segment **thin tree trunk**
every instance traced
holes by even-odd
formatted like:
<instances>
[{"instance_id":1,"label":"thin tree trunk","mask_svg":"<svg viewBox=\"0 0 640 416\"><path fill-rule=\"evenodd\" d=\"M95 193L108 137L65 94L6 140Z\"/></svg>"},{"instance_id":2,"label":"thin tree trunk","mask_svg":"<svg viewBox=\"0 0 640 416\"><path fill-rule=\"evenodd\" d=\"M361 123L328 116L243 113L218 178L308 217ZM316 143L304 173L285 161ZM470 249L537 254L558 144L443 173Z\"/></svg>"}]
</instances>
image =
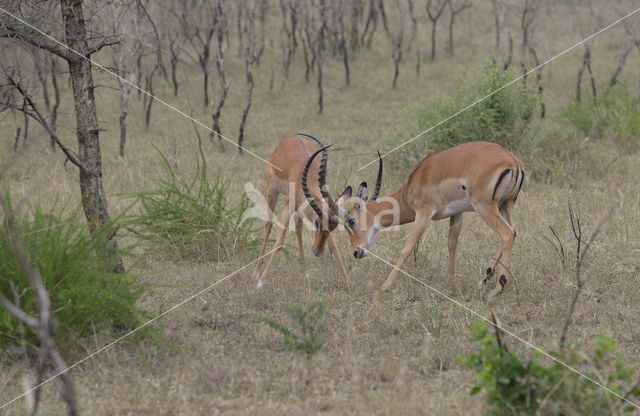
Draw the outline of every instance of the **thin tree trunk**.
<instances>
[{"instance_id":1,"label":"thin tree trunk","mask_svg":"<svg viewBox=\"0 0 640 416\"><path fill-rule=\"evenodd\" d=\"M60 93L57 78L57 70L56 59L52 55L50 58L50 68L52 85L54 92L54 102L51 110L50 117L50 123L52 131L55 133L57 132L57 114L60 103ZM51 136L50 143L52 150L56 148L55 140Z\"/></svg>"},{"instance_id":2,"label":"thin tree trunk","mask_svg":"<svg viewBox=\"0 0 640 416\"><path fill-rule=\"evenodd\" d=\"M109 220L103 182L101 152L99 137L99 129L95 104L94 87L90 62L86 59L73 55L67 59L74 99L76 119L76 132L78 144L78 153L86 169L79 169L79 175L82 205L91 233L97 233ZM67 45L73 50L78 51L81 55L86 56L88 50L87 37L82 0L60 0ZM107 241L107 254L111 261L111 266L114 271L123 272L124 266L120 257L116 254L117 243L114 237L110 236Z\"/></svg>"}]
</instances>

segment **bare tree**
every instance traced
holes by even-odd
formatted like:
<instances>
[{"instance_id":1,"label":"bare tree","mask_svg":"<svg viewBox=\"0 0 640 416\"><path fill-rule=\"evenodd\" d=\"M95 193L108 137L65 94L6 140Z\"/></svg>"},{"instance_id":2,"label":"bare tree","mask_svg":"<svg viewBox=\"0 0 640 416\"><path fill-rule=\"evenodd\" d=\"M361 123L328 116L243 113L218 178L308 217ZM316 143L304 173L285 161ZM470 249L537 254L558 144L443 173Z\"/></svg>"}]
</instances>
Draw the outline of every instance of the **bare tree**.
<instances>
[{"instance_id":1,"label":"bare tree","mask_svg":"<svg viewBox=\"0 0 640 416\"><path fill-rule=\"evenodd\" d=\"M611 89L618 83L618 80L626 64L628 56L635 47L640 52L640 35L636 34L632 25L627 23L625 26L626 33L629 37L628 40L620 42L620 48L618 60L618 65L610 77L608 88L605 94L608 94Z\"/></svg>"},{"instance_id":2,"label":"bare tree","mask_svg":"<svg viewBox=\"0 0 640 416\"><path fill-rule=\"evenodd\" d=\"M98 124L92 69L88 58L105 47L118 43L117 39L111 39L102 35L97 43L90 46L82 0L59 0L66 43L70 51L47 42L22 26L18 27L7 23L0 30L0 37L9 38L14 42L26 43L58 56L67 62L75 106L76 124L78 155L71 155L70 151L64 152L79 169L79 174L82 206L91 232L96 233L106 224L109 219L103 182L101 148L99 137L100 128ZM10 74L6 74L12 87L18 91L29 103L29 114L43 125L53 139L55 134L39 111L28 93L21 87L19 82L11 82ZM107 240L108 254L111 258L113 271L124 271L122 260L116 253L117 246L116 239L112 236ZM90 36L95 39L95 35Z\"/></svg>"},{"instance_id":3,"label":"bare tree","mask_svg":"<svg viewBox=\"0 0 640 416\"><path fill-rule=\"evenodd\" d=\"M206 108L210 104L209 91L209 74L211 70L211 45L216 30L215 23L215 13L216 5L213 1L191 2L181 2L180 10L170 10L181 26L185 39L195 54L194 60L198 63L203 75L203 104ZM198 12L194 15L192 11L194 7L198 7Z\"/></svg>"},{"instance_id":4,"label":"bare tree","mask_svg":"<svg viewBox=\"0 0 640 416\"><path fill-rule=\"evenodd\" d=\"M450 19L449 22L449 42L448 49L450 54L453 55L454 53L454 28L455 20L456 16L468 8L472 7L472 2L469 0L463 0L457 5L455 0L449 0L448 3Z\"/></svg>"},{"instance_id":5,"label":"bare tree","mask_svg":"<svg viewBox=\"0 0 640 416\"><path fill-rule=\"evenodd\" d=\"M504 20L505 7L502 0L492 0L492 6L494 15L495 35L496 36L495 45L496 51L500 51L502 47L502 27Z\"/></svg>"},{"instance_id":6,"label":"bare tree","mask_svg":"<svg viewBox=\"0 0 640 416\"><path fill-rule=\"evenodd\" d=\"M51 128L54 133L57 131L57 122L58 110L60 103L60 90L58 85L57 62L56 64L57 59L54 54L49 54L49 62L51 81L54 93L54 101L51 110L49 119ZM55 149L55 140L51 137L50 144L52 149Z\"/></svg>"},{"instance_id":7,"label":"bare tree","mask_svg":"<svg viewBox=\"0 0 640 416\"><path fill-rule=\"evenodd\" d=\"M404 5L401 2L401 0L395 0L394 2L396 10L397 20L393 25L393 28L384 10L383 2L379 1L379 10L380 10L386 35L392 48L391 57L394 65L394 69L392 83L392 88L396 88L399 72L399 67L402 57L404 34L404 28L406 24L406 20L407 12Z\"/></svg>"},{"instance_id":8,"label":"bare tree","mask_svg":"<svg viewBox=\"0 0 640 416\"><path fill-rule=\"evenodd\" d=\"M540 117L544 118L546 114L546 107L542 97L543 93L542 76L542 70L534 42L535 26L537 15L543 0L525 0L524 8L522 13L521 20L522 40L520 54L520 64L523 76L523 82L526 86L528 72L527 55L532 59L534 67L536 67L536 84L540 97Z\"/></svg>"},{"instance_id":9,"label":"bare tree","mask_svg":"<svg viewBox=\"0 0 640 416\"><path fill-rule=\"evenodd\" d=\"M315 55L317 59L316 63L318 71L317 76L318 103L319 113L323 113L324 105L323 75L325 40L325 36L327 28L327 21L325 0L319 0L320 27L317 34L316 49L316 53Z\"/></svg>"},{"instance_id":10,"label":"bare tree","mask_svg":"<svg viewBox=\"0 0 640 416\"><path fill-rule=\"evenodd\" d=\"M450 0L428 0L427 2L426 9L428 17L431 22L432 26L431 35L431 48L430 57L431 61L434 61L436 57L436 44L437 22L441 17L444 11L447 4Z\"/></svg>"},{"instance_id":11,"label":"bare tree","mask_svg":"<svg viewBox=\"0 0 640 416\"><path fill-rule=\"evenodd\" d=\"M369 0L368 12L367 17L366 23L360 38L360 43L363 45L367 45L367 47L370 47L372 39L377 27L378 17L378 8L379 8L377 0Z\"/></svg>"},{"instance_id":12,"label":"bare tree","mask_svg":"<svg viewBox=\"0 0 640 416\"><path fill-rule=\"evenodd\" d=\"M213 137L216 133L219 137L220 150L224 150L223 142L221 136L221 130L220 123L221 113L227 97L230 85L226 79L224 61L224 39L227 32L228 20L228 13L226 9L226 4L224 0L219 0L217 4L216 15L216 67L220 89L220 94L212 113L212 117L213 123L211 137Z\"/></svg>"},{"instance_id":13,"label":"bare tree","mask_svg":"<svg viewBox=\"0 0 640 416\"><path fill-rule=\"evenodd\" d=\"M256 45L259 41L257 38L259 35L256 24L258 7L257 0L243 0L243 12L246 16L245 20L247 39L247 43L244 56L246 72L247 95L246 102L242 115L239 129L238 140L237 139L239 152L242 155L246 125L252 104L253 92L255 86L253 73L254 65L257 59L257 52Z\"/></svg>"},{"instance_id":14,"label":"bare tree","mask_svg":"<svg viewBox=\"0 0 640 416\"><path fill-rule=\"evenodd\" d=\"M181 33L177 32L171 32L169 36L170 38L168 43L169 45L170 58L171 74L171 79L173 88L174 96L178 96L179 89L179 85L177 77L178 65L180 62L180 56L183 49L182 49L181 45L184 40L180 34Z\"/></svg>"},{"instance_id":15,"label":"bare tree","mask_svg":"<svg viewBox=\"0 0 640 416\"><path fill-rule=\"evenodd\" d=\"M127 67L125 61L123 50L122 48L118 48L116 53L113 54L114 67L118 74L122 77L118 79L119 86L120 104L119 126L120 130L119 151L119 156L123 158L125 157L126 134L126 121L128 114L128 102L132 86L123 80L127 75Z\"/></svg>"},{"instance_id":16,"label":"bare tree","mask_svg":"<svg viewBox=\"0 0 640 416\"><path fill-rule=\"evenodd\" d=\"M576 282L576 290L571 300L559 340L559 345L560 351L564 349L567 333L572 320L579 297L584 287L585 281L582 275L582 269L586 255L587 255L591 246L600 234L605 223L612 217L615 212L623 203L625 196L624 194L611 205L601 217L588 240L583 240L580 212L569 201L569 213L573 234L576 240L575 268Z\"/></svg>"},{"instance_id":17,"label":"bare tree","mask_svg":"<svg viewBox=\"0 0 640 416\"><path fill-rule=\"evenodd\" d=\"M594 98L597 97L597 92L596 83L592 69L591 64L591 60L592 42L584 42L583 45L584 50L582 58L582 63L577 75L576 86L576 101L581 101L582 95L582 84L585 68L589 75L592 94Z\"/></svg>"},{"instance_id":18,"label":"bare tree","mask_svg":"<svg viewBox=\"0 0 640 416\"><path fill-rule=\"evenodd\" d=\"M418 24L418 20L416 16L414 0L407 0L408 10L409 17L411 22L411 35L407 44L406 50L408 53L416 40L417 36Z\"/></svg>"},{"instance_id":19,"label":"bare tree","mask_svg":"<svg viewBox=\"0 0 640 416\"><path fill-rule=\"evenodd\" d=\"M287 78L289 74L289 70L298 45L297 36L298 17L299 15L300 3L295 0L279 0L280 9L282 20L282 26L285 37L286 43L283 47L283 66L285 78Z\"/></svg>"}]
</instances>

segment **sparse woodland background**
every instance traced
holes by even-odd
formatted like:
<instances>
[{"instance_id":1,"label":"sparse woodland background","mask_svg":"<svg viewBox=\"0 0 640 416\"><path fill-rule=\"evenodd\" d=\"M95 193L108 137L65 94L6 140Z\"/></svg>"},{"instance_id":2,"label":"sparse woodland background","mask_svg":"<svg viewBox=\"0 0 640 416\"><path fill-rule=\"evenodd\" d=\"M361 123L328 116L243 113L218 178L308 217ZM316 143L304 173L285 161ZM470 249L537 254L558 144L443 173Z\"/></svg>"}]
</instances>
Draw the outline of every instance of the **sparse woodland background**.
<instances>
[{"instance_id":1,"label":"sparse woodland background","mask_svg":"<svg viewBox=\"0 0 640 416\"><path fill-rule=\"evenodd\" d=\"M333 144L328 173L333 189L373 178L375 166L356 172L359 167L492 92L640 6L631 0L360 0L18 1L4 0L0 6L105 68L100 68L0 10L0 236L0 405L64 368L255 259L262 222L242 219L251 205L245 193L246 182L262 188L264 161L280 139L307 131ZM389 270L377 259L352 260L344 230L334 236L343 250L351 282L341 281L331 259L309 257L309 278L300 273L294 242L289 238L266 286L258 291L248 268L1 411L7 414L499 414L621 414L624 402L568 374L508 335L476 325L477 318L412 280L402 278L380 303L370 297ZM473 213L465 216L454 286L446 284L446 223L433 223L405 270L485 316L491 316L515 334L571 362L574 366L638 404L640 211L637 181L640 172L640 12L387 156L383 192L392 192L428 152L471 140L491 140L505 145L524 160L528 174L513 215L518 233L513 260L513 285L491 306L477 287L483 262L493 254L495 236ZM395 259L407 228L380 234L371 250L389 260ZM304 321L299 337L280 336Z\"/></svg>"}]
</instances>

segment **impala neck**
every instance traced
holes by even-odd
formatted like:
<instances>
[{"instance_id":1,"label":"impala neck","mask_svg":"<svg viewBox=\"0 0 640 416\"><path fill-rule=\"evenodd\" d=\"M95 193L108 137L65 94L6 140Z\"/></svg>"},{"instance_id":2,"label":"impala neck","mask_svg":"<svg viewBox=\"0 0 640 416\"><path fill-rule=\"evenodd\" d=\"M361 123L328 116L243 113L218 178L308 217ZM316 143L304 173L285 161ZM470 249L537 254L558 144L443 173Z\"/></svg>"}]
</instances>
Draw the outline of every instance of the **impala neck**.
<instances>
[{"instance_id":1,"label":"impala neck","mask_svg":"<svg viewBox=\"0 0 640 416\"><path fill-rule=\"evenodd\" d=\"M368 212L372 214L374 218L378 218L380 228L385 228L413 222L415 218L415 212L406 202L404 197L405 191L405 186L403 186L391 194L373 201L368 202L366 206Z\"/></svg>"}]
</instances>

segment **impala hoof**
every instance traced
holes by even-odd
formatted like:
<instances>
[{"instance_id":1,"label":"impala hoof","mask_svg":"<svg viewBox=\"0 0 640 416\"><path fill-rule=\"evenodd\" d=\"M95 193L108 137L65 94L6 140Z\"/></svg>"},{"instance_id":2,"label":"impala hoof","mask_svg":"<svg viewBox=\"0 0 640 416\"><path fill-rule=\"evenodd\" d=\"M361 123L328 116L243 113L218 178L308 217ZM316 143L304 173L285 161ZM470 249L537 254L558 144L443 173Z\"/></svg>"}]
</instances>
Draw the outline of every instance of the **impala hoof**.
<instances>
[{"instance_id":1,"label":"impala hoof","mask_svg":"<svg viewBox=\"0 0 640 416\"><path fill-rule=\"evenodd\" d=\"M501 275L499 279L499 284L500 284L503 289L507 283L507 279L505 275Z\"/></svg>"},{"instance_id":2,"label":"impala hoof","mask_svg":"<svg viewBox=\"0 0 640 416\"><path fill-rule=\"evenodd\" d=\"M479 287L481 287L494 276L495 272L494 268L488 267L485 272L485 277L482 279L481 280L479 284Z\"/></svg>"}]
</instances>

